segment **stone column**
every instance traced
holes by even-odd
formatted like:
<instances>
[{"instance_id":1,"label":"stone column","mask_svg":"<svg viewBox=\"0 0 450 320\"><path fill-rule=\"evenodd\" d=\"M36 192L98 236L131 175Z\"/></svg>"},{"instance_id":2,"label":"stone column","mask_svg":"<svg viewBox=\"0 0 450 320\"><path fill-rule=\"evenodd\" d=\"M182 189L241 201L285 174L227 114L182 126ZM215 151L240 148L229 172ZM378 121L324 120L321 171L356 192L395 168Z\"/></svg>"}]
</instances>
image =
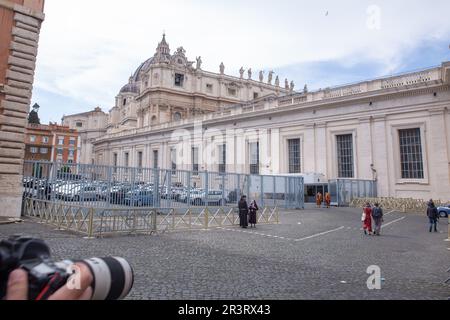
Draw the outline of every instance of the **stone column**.
<instances>
[{"instance_id":1,"label":"stone column","mask_svg":"<svg viewBox=\"0 0 450 320\"><path fill-rule=\"evenodd\" d=\"M25 128L31 100L31 94L34 76L39 36L41 24L44 19L43 10L43 0L32 0L16 1L0 0L0 14L2 21L0 25L0 150L0 198L2 205L0 216L13 217L20 217L22 197L22 177L25 142Z\"/></svg>"},{"instance_id":2,"label":"stone column","mask_svg":"<svg viewBox=\"0 0 450 320\"><path fill-rule=\"evenodd\" d=\"M449 177L449 165L450 161L447 149L447 130L445 120L445 113L446 111L443 107L442 109L432 110L430 112L430 132L429 136L430 140L428 156L428 166L430 177L430 183L433 187L432 194L436 195L441 200L446 201L450 200L449 197L450 184Z\"/></svg>"},{"instance_id":3,"label":"stone column","mask_svg":"<svg viewBox=\"0 0 450 320\"><path fill-rule=\"evenodd\" d=\"M316 156L315 157L315 172L318 173L323 174L328 178L327 169L327 135L326 137L327 123L321 123L316 125L315 132L315 148L314 146ZM308 152L307 149L305 149L305 152Z\"/></svg>"},{"instance_id":4,"label":"stone column","mask_svg":"<svg viewBox=\"0 0 450 320\"><path fill-rule=\"evenodd\" d=\"M377 170L377 177L378 197L387 197L392 196L390 192L391 188L391 181L395 180L395 175L394 168L389 169L389 157L392 156L388 154L387 145L387 139L386 116L376 116L373 120L373 135L372 133L373 141L373 150L374 158L373 156L374 169Z\"/></svg>"},{"instance_id":5,"label":"stone column","mask_svg":"<svg viewBox=\"0 0 450 320\"><path fill-rule=\"evenodd\" d=\"M281 163L280 159L284 157L284 155L281 148L280 133L280 128L275 128L277 129L272 129L271 134L271 140L272 148L271 146L272 154L272 174L280 174L281 172L280 163Z\"/></svg>"},{"instance_id":6,"label":"stone column","mask_svg":"<svg viewBox=\"0 0 450 320\"><path fill-rule=\"evenodd\" d=\"M315 148L315 124L307 124L306 126L305 124L304 143L304 158L303 156L304 162L303 166L305 174L306 173L311 173L316 172L315 163L316 162L315 157L316 153Z\"/></svg>"},{"instance_id":7,"label":"stone column","mask_svg":"<svg viewBox=\"0 0 450 320\"><path fill-rule=\"evenodd\" d=\"M359 118L359 123L356 142L357 148L357 157L356 161L358 172L358 176L355 178L363 179L367 179L371 180L374 178L371 167L371 164L373 164L373 160L372 151L373 145L371 127L371 118Z\"/></svg>"}]
</instances>

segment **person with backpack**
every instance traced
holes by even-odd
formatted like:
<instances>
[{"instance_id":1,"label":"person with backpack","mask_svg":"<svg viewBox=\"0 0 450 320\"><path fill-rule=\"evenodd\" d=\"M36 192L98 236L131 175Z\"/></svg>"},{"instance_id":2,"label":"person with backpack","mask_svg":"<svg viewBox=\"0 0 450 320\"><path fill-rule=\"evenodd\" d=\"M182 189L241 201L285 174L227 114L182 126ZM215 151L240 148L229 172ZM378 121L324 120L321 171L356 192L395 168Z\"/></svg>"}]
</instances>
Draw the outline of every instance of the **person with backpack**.
<instances>
[{"instance_id":1,"label":"person with backpack","mask_svg":"<svg viewBox=\"0 0 450 320\"><path fill-rule=\"evenodd\" d=\"M375 203L375 206L372 211L372 217L374 221L375 225L374 235L379 236L380 236L382 225L383 221L384 223L383 215L383 211L378 203Z\"/></svg>"},{"instance_id":2,"label":"person with backpack","mask_svg":"<svg viewBox=\"0 0 450 320\"><path fill-rule=\"evenodd\" d=\"M429 203L428 202L427 214L430 224L429 232L431 233L434 226L434 232L438 232L437 227L438 216L439 217L438 211L433 201L431 199Z\"/></svg>"}]
</instances>

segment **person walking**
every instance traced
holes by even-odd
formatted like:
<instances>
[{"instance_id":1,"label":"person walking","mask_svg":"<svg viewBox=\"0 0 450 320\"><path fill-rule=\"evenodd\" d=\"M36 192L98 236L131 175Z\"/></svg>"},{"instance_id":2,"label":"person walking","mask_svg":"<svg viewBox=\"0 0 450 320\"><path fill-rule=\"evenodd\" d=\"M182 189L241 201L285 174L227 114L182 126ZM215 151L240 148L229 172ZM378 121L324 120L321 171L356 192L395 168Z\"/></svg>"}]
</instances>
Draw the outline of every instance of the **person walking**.
<instances>
[{"instance_id":1,"label":"person walking","mask_svg":"<svg viewBox=\"0 0 450 320\"><path fill-rule=\"evenodd\" d=\"M429 232L431 233L433 230L433 226L434 228L434 232L438 232L437 227L438 216L439 216L437 209L433 201L431 199L429 203L428 202L427 214L430 224Z\"/></svg>"},{"instance_id":2,"label":"person walking","mask_svg":"<svg viewBox=\"0 0 450 320\"><path fill-rule=\"evenodd\" d=\"M374 221L375 226L374 235L379 236L380 236L381 232L382 224L384 222L383 215L383 211L379 204L375 202L375 206L372 210L372 217Z\"/></svg>"},{"instance_id":3,"label":"person walking","mask_svg":"<svg viewBox=\"0 0 450 320\"><path fill-rule=\"evenodd\" d=\"M318 192L316 196L316 200L317 208L321 208L321 206L323 202L323 196L321 192Z\"/></svg>"},{"instance_id":4,"label":"person walking","mask_svg":"<svg viewBox=\"0 0 450 320\"><path fill-rule=\"evenodd\" d=\"M249 223L251 228L256 228L257 220L257 212L259 209L258 204L257 206L256 200L254 200L249 207Z\"/></svg>"},{"instance_id":5,"label":"person walking","mask_svg":"<svg viewBox=\"0 0 450 320\"><path fill-rule=\"evenodd\" d=\"M327 192L325 196L325 200L327 208L330 208L331 206L331 196L329 192Z\"/></svg>"},{"instance_id":6,"label":"person walking","mask_svg":"<svg viewBox=\"0 0 450 320\"><path fill-rule=\"evenodd\" d=\"M372 209L370 203L366 203L365 207L363 209L363 213L362 218L364 234L367 235L372 235Z\"/></svg>"},{"instance_id":7,"label":"person walking","mask_svg":"<svg viewBox=\"0 0 450 320\"><path fill-rule=\"evenodd\" d=\"M247 198L245 195L241 197L241 198L238 205L239 210L240 226L242 228L247 228L248 226L248 218L249 208L247 202Z\"/></svg>"}]
</instances>

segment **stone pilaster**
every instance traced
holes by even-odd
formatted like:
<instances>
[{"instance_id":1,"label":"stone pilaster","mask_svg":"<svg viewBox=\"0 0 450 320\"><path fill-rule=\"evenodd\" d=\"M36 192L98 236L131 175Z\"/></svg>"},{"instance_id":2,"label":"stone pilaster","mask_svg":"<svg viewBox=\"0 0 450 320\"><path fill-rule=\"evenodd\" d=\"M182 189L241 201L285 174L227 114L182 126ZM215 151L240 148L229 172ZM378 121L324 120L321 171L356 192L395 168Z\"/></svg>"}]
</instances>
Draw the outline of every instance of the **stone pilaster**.
<instances>
[{"instance_id":1,"label":"stone pilaster","mask_svg":"<svg viewBox=\"0 0 450 320\"><path fill-rule=\"evenodd\" d=\"M305 126L304 141L304 151L305 149L303 160L304 158L304 163L303 167L305 173L311 173L316 172L315 168L316 160L316 155L314 147L315 147L315 124L306 124Z\"/></svg>"},{"instance_id":2,"label":"stone pilaster","mask_svg":"<svg viewBox=\"0 0 450 320\"><path fill-rule=\"evenodd\" d=\"M429 166L430 176L430 181L433 188L433 194L440 199L447 201L449 197L450 184L449 177L449 165L450 161L447 149L447 130L445 120L445 112L448 110L440 109L430 111L431 126L429 127L430 133L430 148L429 153L433 159L433 165Z\"/></svg>"},{"instance_id":3,"label":"stone pilaster","mask_svg":"<svg viewBox=\"0 0 450 320\"><path fill-rule=\"evenodd\" d=\"M386 116L375 116L373 119L373 158L374 168L377 172L378 188L378 196L384 197L388 197L392 195L390 192L391 186L391 181L390 176L395 174L394 167L390 169L388 165L389 161L388 158L389 156L387 148L387 135Z\"/></svg>"},{"instance_id":4,"label":"stone pilaster","mask_svg":"<svg viewBox=\"0 0 450 320\"><path fill-rule=\"evenodd\" d=\"M313 171L317 173L324 174L327 178L329 175L327 169L327 161L328 157L327 152L327 135L326 137L327 123L321 123L316 125L315 130L315 147L314 149L316 153L315 158L315 167L314 165L315 171Z\"/></svg>"},{"instance_id":5,"label":"stone pilaster","mask_svg":"<svg viewBox=\"0 0 450 320\"><path fill-rule=\"evenodd\" d=\"M10 32L9 54L6 58L6 68L4 76L5 83L0 88L0 200L2 204L0 211L0 216L15 217L20 216L20 212L22 197L22 176L25 141L25 128L30 105L40 29L44 17L42 13L8 1L0 0L0 10L12 17L11 21L2 22L1 33ZM40 0L35 2L32 6L39 7ZM9 31L2 28L11 28Z\"/></svg>"},{"instance_id":6,"label":"stone pilaster","mask_svg":"<svg viewBox=\"0 0 450 320\"><path fill-rule=\"evenodd\" d=\"M368 116L367 118L360 118L359 123L356 142L357 144L357 159L356 163L358 164L358 178L363 179L368 179L370 180L374 178L374 174L372 171L371 165L373 164L373 159L372 150L373 146L372 133L372 127L371 120Z\"/></svg>"}]
</instances>

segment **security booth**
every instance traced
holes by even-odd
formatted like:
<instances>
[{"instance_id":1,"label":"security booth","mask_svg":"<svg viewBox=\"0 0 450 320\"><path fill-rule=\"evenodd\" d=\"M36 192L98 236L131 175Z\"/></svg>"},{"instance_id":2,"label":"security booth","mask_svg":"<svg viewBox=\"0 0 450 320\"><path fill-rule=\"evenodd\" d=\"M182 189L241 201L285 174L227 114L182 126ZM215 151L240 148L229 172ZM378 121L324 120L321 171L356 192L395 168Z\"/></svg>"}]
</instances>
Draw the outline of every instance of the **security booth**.
<instances>
[{"instance_id":1,"label":"security booth","mask_svg":"<svg viewBox=\"0 0 450 320\"><path fill-rule=\"evenodd\" d=\"M321 183L319 184L309 184L305 185L305 203L316 203L316 197L319 192L323 195L325 195L328 191L329 193L329 187L328 183Z\"/></svg>"},{"instance_id":2,"label":"security booth","mask_svg":"<svg viewBox=\"0 0 450 320\"><path fill-rule=\"evenodd\" d=\"M336 179L326 180L317 176L313 177L316 182L312 182L311 179L305 176L305 203L315 203L317 194L320 192L325 198L325 194L329 193L331 197L331 206L349 206L352 200L358 198L377 198L377 182L372 180L352 179Z\"/></svg>"}]
</instances>

